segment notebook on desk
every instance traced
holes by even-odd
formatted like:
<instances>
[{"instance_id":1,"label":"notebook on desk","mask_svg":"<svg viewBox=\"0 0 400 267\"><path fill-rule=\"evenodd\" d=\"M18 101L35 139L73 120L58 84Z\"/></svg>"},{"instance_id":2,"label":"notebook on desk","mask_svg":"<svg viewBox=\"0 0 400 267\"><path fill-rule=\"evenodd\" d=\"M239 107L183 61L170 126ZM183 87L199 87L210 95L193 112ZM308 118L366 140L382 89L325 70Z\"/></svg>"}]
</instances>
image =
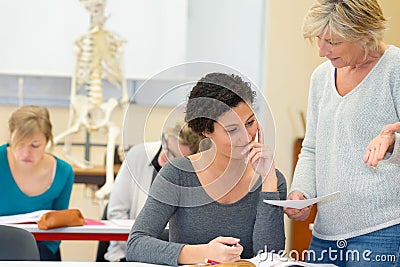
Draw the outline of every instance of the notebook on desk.
<instances>
[{"instance_id":1,"label":"notebook on desk","mask_svg":"<svg viewBox=\"0 0 400 267\"><path fill-rule=\"evenodd\" d=\"M40 220L43 215L44 214L52 211L54 210L41 210L37 211L21 214L2 216L0 216L0 224L12 224L31 223L36 223ZM99 220L97 220L89 219L85 218L85 225L105 225L105 223Z\"/></svg>"},{"instance_id":2,"label":"notebook on desk","mask_svg":"<svg viewBox=\"0 0 400 267\"><path fill-rule=\"evenodd\" d=\"M41 210L37 211L21 214L2 216L0 216L0 224L4 224L21 223L37 223L37 221L39 221L43 214L44 214L53 210Z\"/></svg>"}]
</instances>

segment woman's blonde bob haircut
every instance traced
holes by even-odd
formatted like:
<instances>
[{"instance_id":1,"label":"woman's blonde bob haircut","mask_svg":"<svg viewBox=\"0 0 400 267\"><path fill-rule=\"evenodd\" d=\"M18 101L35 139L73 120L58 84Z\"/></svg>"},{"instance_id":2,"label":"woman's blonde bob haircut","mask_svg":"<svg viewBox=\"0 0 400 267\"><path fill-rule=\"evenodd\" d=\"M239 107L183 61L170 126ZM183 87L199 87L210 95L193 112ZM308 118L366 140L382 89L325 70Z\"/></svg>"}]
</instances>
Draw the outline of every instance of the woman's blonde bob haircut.
<instances>
[{"instance_id":1,"label":"woman's blonde bob haircut","mask_svg":"<svg viewBox=\"0 0 400 267\"><path fill-rule=\"evenodd\" d=\"M173 138L177 139L180 145L188 146L193 154L199 151L199 146L200 142L204 137L199 135L196 133L185 123L183 126L179 124L176 124L175 127L167 128L165 132L165 135L166 139Z\"/></svg>"},{"instance_id":2,"label":"woman's blonde bob haircut","mask_svg":"<svg viewBox=\"0 0 400 267\"><path fill-rule=\"evenodd\" d=\"M318 0L310 9L304 20L303 29L303 37L313 42L316 37L326 34L329 36L338 36L350 42L360 42L366 53L379 51L380 47L380 43L383 39L384 34L387 28L387 21L377 0Z\"/></svg>"},{"instance_id":3,"label":"woman's blonde bob haircut","mask_svg":"<svg viewBox=\"0 0 400 267\"><path fill-rule=\"evenodd\" d=\"M12 114L8 121L9 125L10 135L14 134L11 144L13 147L17 147L23 143L26 139L34 135L35 133L40 132L44 134L46 139L47 143L50 142L53 147L53 142L52 125L50 119L49 113L47 109L43 107L31 105L21 107L14 112Z\"/></svg>"}]
</instances>

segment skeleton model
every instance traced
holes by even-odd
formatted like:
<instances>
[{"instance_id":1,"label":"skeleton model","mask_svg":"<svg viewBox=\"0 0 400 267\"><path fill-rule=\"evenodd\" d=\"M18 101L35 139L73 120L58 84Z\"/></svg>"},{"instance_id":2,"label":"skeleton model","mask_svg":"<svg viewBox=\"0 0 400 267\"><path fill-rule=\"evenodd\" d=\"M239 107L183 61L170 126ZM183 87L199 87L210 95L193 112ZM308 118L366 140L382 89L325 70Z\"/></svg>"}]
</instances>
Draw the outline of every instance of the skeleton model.
<instances>
[{"instance_id":1,"label":"skeleton model","mask_svg":"<svg viewBox=\"0 0 400 267\"><path fill-rule=\"evenodd\" d=\"M112 186L114 182L114 151L116 139L120 132L119 128L110 121L110 117L114 109L118 104L117 100L112 98L105 102L103 100L103 79L122 91L121 103L126 104L128 100L125 80L122 69L122 57L123 51L122 46L125 41L115 34L103 29L103 25L107 18L104 15L104 8L107 0L80 0L91 15L91 23L90 30L75 41L76 52L76 60L75 71L72 79L70 101L70 115L68 129L54 138L57 144L61 139L65 138L64 152L66 157L74 164L82 168L88 168L92 167L89 162L75 159L70 155L70 147L71 145L70 136L76 133L83 127L90 132L105 130L108 136L106 160L106 182L96 193L97 198L101 201L105 199L111 191ZM84 90L85 94L77 94L80 89Z\"/></svg>"}]
</instances>

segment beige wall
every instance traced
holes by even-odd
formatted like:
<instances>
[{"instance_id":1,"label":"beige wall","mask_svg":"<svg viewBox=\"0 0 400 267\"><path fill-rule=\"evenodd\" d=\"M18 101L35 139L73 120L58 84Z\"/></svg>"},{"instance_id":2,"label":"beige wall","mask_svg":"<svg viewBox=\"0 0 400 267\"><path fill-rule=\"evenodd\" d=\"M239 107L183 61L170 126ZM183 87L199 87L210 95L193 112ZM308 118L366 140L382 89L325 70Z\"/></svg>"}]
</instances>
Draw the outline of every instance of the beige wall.
<instances>
[{"instance_id":1,"label":"beige wall","mask_svg":"<svg viewBox=\"0 0 400 267\"><path fill-rule=\"evenodd\" d=\"M306 112L309 81L310 76L314 68L325 60L318 57L318 49L302 38L301 30L303 18L314 1L310 0L269 0L267 7L267 24L266 83L265 92L275 119L276 131L276 165L286 176L289 186L292 180L293 146L296 138L303 136L304 130L301 123L300 111ZM390 28L386 35L385 42L389 44L400 46L400 1L394 0L380 0L381 4L385 14L389 19ZM287 219L286 224L288 238L290 235L290 223Z\"/></svg>"}]
</instances>

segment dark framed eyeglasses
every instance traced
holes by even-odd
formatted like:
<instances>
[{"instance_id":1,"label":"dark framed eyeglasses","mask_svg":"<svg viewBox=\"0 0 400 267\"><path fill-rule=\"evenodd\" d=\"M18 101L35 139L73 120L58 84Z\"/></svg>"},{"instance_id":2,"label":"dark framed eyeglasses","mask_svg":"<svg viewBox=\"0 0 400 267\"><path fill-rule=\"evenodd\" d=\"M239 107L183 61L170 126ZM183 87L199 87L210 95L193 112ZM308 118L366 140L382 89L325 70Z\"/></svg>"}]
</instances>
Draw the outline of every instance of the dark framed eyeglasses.
<instances>
[{"instance_id":1,"label":"dark framed eyeglasses","mask_svg":"<svg viewBox=\"0 0 400 267\"><path fill-rule=\"evenodd\" d=\"M169 159L175 158L178 157L174 152L170 150L168 146L168 142L164 134L162 134L162 148L164 152L168 158Z\"/></svg>"}]
</instances>

